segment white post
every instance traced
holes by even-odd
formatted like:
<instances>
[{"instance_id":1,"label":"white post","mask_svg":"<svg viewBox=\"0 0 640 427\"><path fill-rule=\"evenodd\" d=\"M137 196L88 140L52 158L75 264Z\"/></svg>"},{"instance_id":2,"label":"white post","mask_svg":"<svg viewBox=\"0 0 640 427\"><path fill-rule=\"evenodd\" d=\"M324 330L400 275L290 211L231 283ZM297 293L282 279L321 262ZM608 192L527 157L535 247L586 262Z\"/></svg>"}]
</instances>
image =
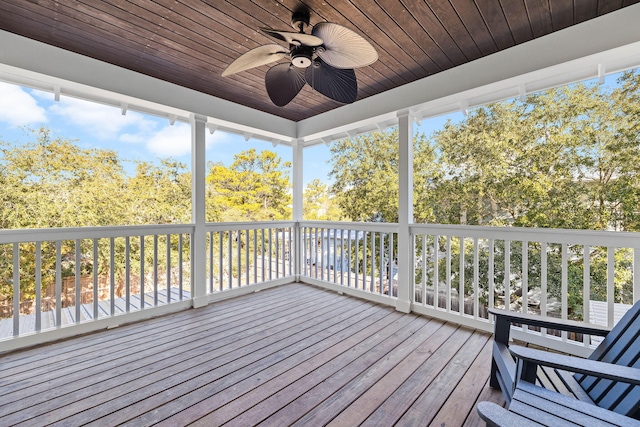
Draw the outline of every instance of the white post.
<instances>
[{"instance_id":1,"label":"white post","mask_svg":"<svg viewBox=\"0 0 640 427\"><path fill-rule=\"evenodd\" d=\"M303 178L303 140L294 140L292 143L293 150L292 161L292 176L293 186L292 191L293 213L293 219L296 223L295 228L294 248L293 253L295 254L294 261L295 280L299 283L301 274L302 258L302 237L300 231L300 223L303 219L303 195L304 191Z\"/></svg>"},{"instance_id":2,"label":"white post","mask_svg":"<svg viewBox=\"0 0 640 427\"><path fill-rule=\"evenodd\" d=\"M190 117L192 130L191 134L192 172L192 222L194 226L194 233L191 244L192 265L193 307L196 308L206 306L208 302L208 298L206 294L206 206L205 199L206 167L205 148L206 123L207 117L194 114Z\"/></svg>"},{"instance_id":3,"label":"white post","mask_svg":"<svg viewBox=\"0 0 640 427\"><path fill-rule=\"evenodd\" d=\"M411 295L414 284L411 276L413 265L413 249L409 227L413 222L413 119L408 111L398 112L398 127L399 161L398 165L399 183L398 218L399 229L398 238L398 274L396 310L406 313L411 311Z\"/></svg>"}]
</instances>

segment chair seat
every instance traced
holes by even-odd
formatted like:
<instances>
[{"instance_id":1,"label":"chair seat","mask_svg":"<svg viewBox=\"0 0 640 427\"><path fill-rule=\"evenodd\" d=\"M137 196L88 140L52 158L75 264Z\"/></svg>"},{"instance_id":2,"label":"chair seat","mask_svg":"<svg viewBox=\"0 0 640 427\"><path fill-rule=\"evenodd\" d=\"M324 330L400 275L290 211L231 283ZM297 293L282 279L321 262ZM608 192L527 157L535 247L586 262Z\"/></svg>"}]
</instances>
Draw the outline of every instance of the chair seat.
<instances>
[{"instance_id":1,"label":"chair seat","mask_svg":"<svg viewBox=\"0 0 640 427\"><path fill-rule=\"evenodd\" d=\"M547 426L551 427L574 426L594 427L601 426L640 427L640 421L625 416L573 398L534 385L524 381L519 381L509 406L508 410L489 402L479 402L477 409L481 418L490 426L519 426L523 427L536 426Z\"/></svg>"}]
</instances>

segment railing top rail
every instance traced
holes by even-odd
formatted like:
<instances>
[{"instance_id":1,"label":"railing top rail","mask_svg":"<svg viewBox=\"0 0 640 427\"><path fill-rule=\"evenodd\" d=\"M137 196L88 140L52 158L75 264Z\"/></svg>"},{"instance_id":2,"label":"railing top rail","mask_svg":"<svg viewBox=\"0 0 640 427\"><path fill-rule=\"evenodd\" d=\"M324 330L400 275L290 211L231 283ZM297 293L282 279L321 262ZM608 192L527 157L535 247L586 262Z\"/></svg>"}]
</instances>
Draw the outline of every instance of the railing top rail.
<instances>
[{"instance_id":1,"label":"railing top rail","mask_svg":"<svg viewBox=\"0 0 640 427\"><path fill-rule=\"evenodd\" d=\"M412 235L423 234L457 236L506 240L538 242L575 244L597 246L640 248L640 233L630 232L563 229L508 227L498 227L476 226L431 224L414 224L409 227Z\"/></svg>"},{"instance_id":2,"label":"railing top rail","mask_svg":"<svg viewBox=\"0 0 640 427\"><path fill-rule=\"evenodd\" d=\"M398 223L375 223L371 222L367 223L361 222L347 222L325 221L301 221L299 225L306 227L311 227L335 229L353 230L372 231L398 232L399 228Z\"/></svg>"},{"instance_id":3,"label":"railing top rail","mask_svg":"<svg viewBox=\"0 0 640 427\"><path fill-rule=\"evenodd\" d=\"M212 223L206 223L206 231L218 231L241 230L248 230L268 228L279 228L294 227L297 223L294 221L250 221L245 222L234 222Z\"/></svg>"},{"instance_id":4,"label":"railing top rail","mask_svg":"<svg viewBox=\"0 0 640 427\"><path fill-rule=\"evenodd\" d=\"M136 236L162 234L193 233L195 227L191 224L165 224L163 225L118 226L81 227L73 228L31 229L10 229L0 230L0 244L31 242L83 239L94 238L102 238Z\"/></svg>"}]
</instances>

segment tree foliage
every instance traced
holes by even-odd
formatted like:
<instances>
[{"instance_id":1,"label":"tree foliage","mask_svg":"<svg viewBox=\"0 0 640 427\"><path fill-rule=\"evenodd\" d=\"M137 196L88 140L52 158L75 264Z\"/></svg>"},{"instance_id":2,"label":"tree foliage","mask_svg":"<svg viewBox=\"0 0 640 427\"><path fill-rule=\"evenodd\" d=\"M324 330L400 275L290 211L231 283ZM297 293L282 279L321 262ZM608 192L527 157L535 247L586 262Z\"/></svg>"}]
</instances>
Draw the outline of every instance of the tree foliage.
<instances>
[{"instance_id":1,"label":"tree foliage","mask_svg":"<svg viewBox=\"0 0 640 427\"><path fill-rule=\"evenodd\" d=\"M263 151L258 154L254 148L242 152L234 156L234 162L228 167L219 163L209 164L209 173L207 177L207 212L208 220L219 221L279 220L291 218L291 201L289 171L291 167L290 162L283 162L277 154L270 151Z\"/></svg>"}]
</instances>

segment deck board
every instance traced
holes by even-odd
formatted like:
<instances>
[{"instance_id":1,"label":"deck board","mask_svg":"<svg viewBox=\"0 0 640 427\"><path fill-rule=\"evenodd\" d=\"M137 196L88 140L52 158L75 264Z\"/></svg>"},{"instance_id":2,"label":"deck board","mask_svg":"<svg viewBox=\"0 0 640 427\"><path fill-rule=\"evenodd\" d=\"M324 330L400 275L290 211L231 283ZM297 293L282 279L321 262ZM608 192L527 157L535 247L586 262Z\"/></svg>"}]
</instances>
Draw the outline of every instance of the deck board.
<instances>
[{"instance_id":1,"label":"deck board","mask_svg":"<svg viewBox=\"0 0 640 427\"><path fill-rule=\"evenodd\" d=\"M503 402L499 393L488 388L491 340L488 334L415 314L403 314L387 307L300 284L291 284L165 316L22 351L0 355L0 395L0 425L164 425L240 426L253 425L424 425L480 425L474 406L479 399Z\"/></svg>"}]
</instances>

